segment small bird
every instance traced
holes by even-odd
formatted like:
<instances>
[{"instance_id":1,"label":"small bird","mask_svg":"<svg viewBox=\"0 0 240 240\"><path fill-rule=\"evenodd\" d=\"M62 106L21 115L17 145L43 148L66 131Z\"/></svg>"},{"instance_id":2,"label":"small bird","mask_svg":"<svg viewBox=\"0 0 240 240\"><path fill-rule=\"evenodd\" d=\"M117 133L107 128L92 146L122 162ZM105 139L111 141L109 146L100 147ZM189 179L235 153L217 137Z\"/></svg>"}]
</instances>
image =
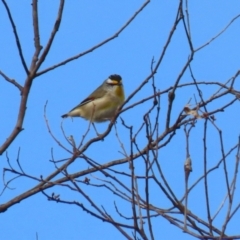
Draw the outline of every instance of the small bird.
<instances>
[{"instance_id":1,"label":"small bird","mask_svg":"<svg viewBox=\"0 0 240 240\"><path fill-rule=\"evenodd\" d=\"M115 75L110 75L108 79L107 79L93 92L84 100L78 105L66 114L62 115L62 118L71 117L81 117L90 121L93 123L96 122L103 122L112 119L116 112L119 106L123 103L125 99L124 90L122 83L122 79L120 75L114 74Z\"/></svg>"}]
</instances>

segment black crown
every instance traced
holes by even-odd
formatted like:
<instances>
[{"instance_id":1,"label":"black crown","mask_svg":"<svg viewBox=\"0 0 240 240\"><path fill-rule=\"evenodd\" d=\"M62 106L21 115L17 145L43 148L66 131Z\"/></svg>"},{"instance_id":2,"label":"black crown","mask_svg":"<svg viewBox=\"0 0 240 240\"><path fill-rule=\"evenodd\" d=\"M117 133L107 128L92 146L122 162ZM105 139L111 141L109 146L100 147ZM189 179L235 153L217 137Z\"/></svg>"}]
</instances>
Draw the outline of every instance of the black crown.
<instances>
[{"instance_id":1,"label":"black crown","mask_svg":"<svg viewBox=\"0 0 240 240\"><path fill-rule=\"evenodd\" d=\"M112 75L111 76L110 74L109 79L114 80L121 81L122 79L120 75L114 74Z\"/></svg>"}]
</instances>

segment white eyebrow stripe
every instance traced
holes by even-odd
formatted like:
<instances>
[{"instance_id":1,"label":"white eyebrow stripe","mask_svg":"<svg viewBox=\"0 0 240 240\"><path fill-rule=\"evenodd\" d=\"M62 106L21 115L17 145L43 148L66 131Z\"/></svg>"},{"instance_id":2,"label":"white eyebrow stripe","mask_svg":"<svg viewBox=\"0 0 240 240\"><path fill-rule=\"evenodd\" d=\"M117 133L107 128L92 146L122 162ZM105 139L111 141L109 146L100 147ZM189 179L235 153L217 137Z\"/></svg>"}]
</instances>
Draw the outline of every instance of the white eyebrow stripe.
<instances>
[{"instance_id":1,"label":"white eyebrow stripe","mask_svg":"<svg viewBox=\"0 0 240 240\"><path fill-rule=\"evenodd\" d=\"M109 77L106 82L110 84L111 84L113 83L113 79L112 81Z\"/></svg>"}]
</instances>

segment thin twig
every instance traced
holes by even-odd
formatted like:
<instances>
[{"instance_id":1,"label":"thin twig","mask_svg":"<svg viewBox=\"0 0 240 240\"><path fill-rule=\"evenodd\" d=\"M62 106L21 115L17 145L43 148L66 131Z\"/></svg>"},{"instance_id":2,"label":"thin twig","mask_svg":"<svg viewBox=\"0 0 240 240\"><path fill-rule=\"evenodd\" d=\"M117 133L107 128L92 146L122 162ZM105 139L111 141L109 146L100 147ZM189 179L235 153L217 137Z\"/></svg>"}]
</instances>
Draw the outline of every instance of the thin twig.
<instances>
[{"instance_id":1,"label":"thin twig","mask_svg":"<svg viewBox=\"0 0 240 240\"><path fill-rule=\"evenodd\" d=\"M53 28L49 39L46 46L43 51L42 55L40 56L39 60L34 68L34 71L37 72L37 71L40 67L41 65L44 61L51 47L56 34L59 29L62 18L63 11L64 7L65 0L61 0L59 6L57 18L56 17L55 23ZM36 77L40 75L39 74L38 72L36 75ZM37 37L36 35L35 37Z\"/></svg>"},{"instance_id":2,"label":"thin twig","mask_svg":"<svg viewBox=\"0 0 240 240\"><path fill-rule=\"evenodd\" d=\"M240 17L240 14L238 15L231 20L224 29L219 32L219 33L206 43L199 47L194 50L196 52L208 45L217 38L228 29L233 22Z\"/></svg>"},{"instance_id":3,"label":"thin twig","mask_svg":"<svg viewBox=\"0 0 240 240\"><path fill-rule=\"evenodd\" d=\"M117 32L112 36L106 39L100 43L83 52L78 54L63 61L50 67L38 72L37 75L38 76L39 76L45 73L61 66L66 64L83 56L91 52L104 45L110 41L118 37L123 30L134 20L137 16L147 5L150 1L151 0L146 0L145 2L135 13Z\"/></svg>"},{"instance_id":4,"label":"thin twig","mask_svg":"<svg viewBox=\"0 0 240 240\"><path fill-rule=\"evenodd\" d=\"M20 58L24 69L27 75L29 74L29 71L23 55L23 53L21 45L17 31L16 26L13 19L9 8L5 0L2 0L3 3L7 12L8 16L9 19L12 27L15 38L16 43Z\"/></svg>"},{"instance_id":5,"label":"thin twig","mask_svg":"<svg viewBox=\"0 0 240 240\"><path fill-rule=\"evenodd\" d=\"M0 71L0 75L2 75L2 76L5 80L9 82L19 89L20 92L22 92L23 87L17 82L13 79L11 79L5 75L2 71Z\"/></svg>"}]
</instances>

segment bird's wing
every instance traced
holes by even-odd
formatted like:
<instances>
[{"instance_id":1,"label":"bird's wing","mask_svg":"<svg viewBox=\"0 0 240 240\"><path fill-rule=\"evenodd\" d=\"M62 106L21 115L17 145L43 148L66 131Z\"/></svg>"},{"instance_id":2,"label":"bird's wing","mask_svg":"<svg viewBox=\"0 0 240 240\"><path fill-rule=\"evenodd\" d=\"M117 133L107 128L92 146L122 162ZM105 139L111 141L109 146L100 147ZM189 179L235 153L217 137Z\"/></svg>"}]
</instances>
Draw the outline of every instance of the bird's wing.
<instances>
[{"instance_id":1,"label":"bird's wing","mask_svg":"<svg viewBox=\"0 0 240 240\"><path fill-rule=\"evenodd\" d=\"M107 91L106 90L102 88L102 85L100 86L85 99L79 104L70 111L70 112L81 106L82 106L90 102L91 102L96 99L103 97Z\"/></svg>"}]
</instances>

